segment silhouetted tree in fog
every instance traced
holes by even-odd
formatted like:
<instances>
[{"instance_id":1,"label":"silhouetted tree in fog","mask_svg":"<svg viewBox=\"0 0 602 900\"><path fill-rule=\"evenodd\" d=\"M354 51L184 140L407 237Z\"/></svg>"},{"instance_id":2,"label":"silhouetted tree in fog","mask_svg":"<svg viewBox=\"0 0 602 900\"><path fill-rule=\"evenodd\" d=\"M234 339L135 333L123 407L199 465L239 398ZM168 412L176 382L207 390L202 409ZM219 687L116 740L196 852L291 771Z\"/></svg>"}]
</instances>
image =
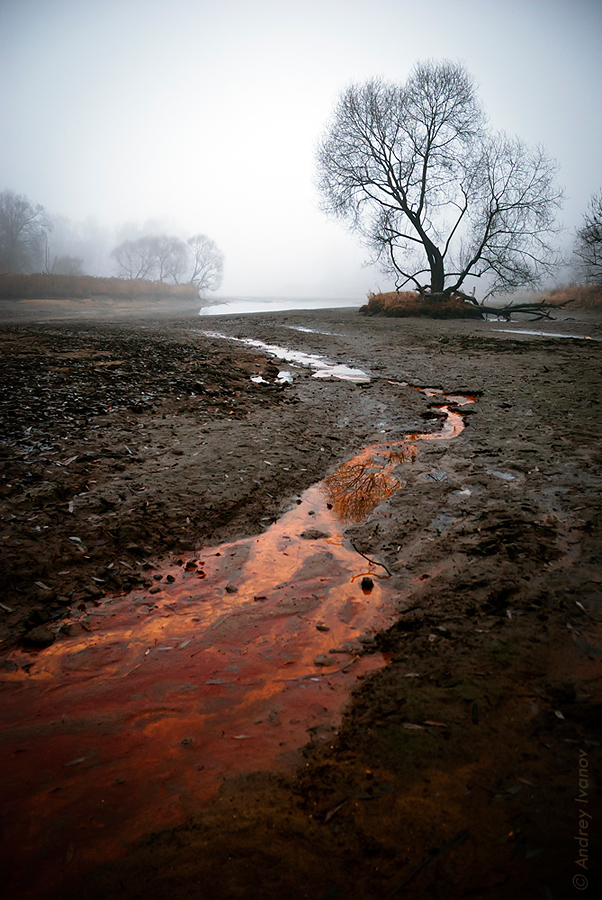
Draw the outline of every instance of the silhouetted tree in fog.
<instances>
[{"instance_id":1,"label":"silhouetted tree in fog","mask_svg":"<svg viewBox=\"0 0 602 900\"><path fill-rule=\"evenodd\" d=\"M204 235L199 234L192 237L186 242L175 236L161 235L147 235L134 240L127 240L115 247L111 254L117 262L122 274L131 279L149 278L163 282L169 280L179 284L184 281L197 285L200 293L210 290L217 290L221 282L223 271L223 255L214 242Z\"/></svg>"},{"instance_id":2,"label":"silhouetted tree in fog","mask_svg":"<svg viewBox=\"0 0 602 900\"><path fill-rule=\"evenodd\" d=\"M5 189L0 195L0 271L24 272L41 271L44 263L45 234L51 229L51 223L42 205L34 205L24 196Z\"/></svg>"},{"instance_id":3,"label":"silhouetted tree in fog","mask_svg":"<svg viewBox=\"0 0 602 900\"><path fill-rule=\"evenodd\" d=\"M555 167L540 148L530 150L520 140L489 131L470 76L460 64L427 62L418 64L404 85L375 80L349 87L342 94L317 152L319 186L325 211L349 222L399 288L411 282L418 291L444 296L460 291L468 276L487 277L489 293L536 285L543 274L549 273L555 261L550 239L555 232L554 219L562 195L554 185Z\"/></svg>"},{"instance_id":4,"label":"silhouetted tree in fog","mask_svg":"<svg viewBox=\"0 0 602 900\"><path fill-rule=\"evenodd\" d=\"M213 241L203 234L197 234L187 240L192 253L192 273L189 282L196 284L200 293L217 290L221 284L223 276L224 256Z\"/></svg>"},{"instance_id":5,"label":"silhouetted tree in fog","mask_svg":"<svg viewBox=\"0 0 602 900\"><path fill-rule=\"evenodd\" d=\"M188 249L185 243L178 237L165 235L161 235L151 239L155 252L157 263L157 275L159 281L164 281L170 278L176 283L180 283L186 276L189 266Z\"/></svg>"},{"instance_id":6,"label":"silhouetted tree in fog","mask_svg":"<svg viewBox=\"0 0 602 900\"><path fill-rule=\"evenodd\" d=\"M125 240L111 251L111 255L116 261L121 273L127 278L134 279L152 278L156 267L155 253L151 238L146 237L133 240Z\"/></svg>"},{"instance_id":7,"label":"silhouetted tree in fog","mask_svg":"<svg viewBox=\"0 0 602 900\"><path fill-rule=\"evenodd\" d=\"M586 282L595 283L602 283L602 190L598 193L591 196L587 212L584 214L582 227L577 231L574 252L578 259L578 268L579 274Z\"/></svg>"}]
</instances>

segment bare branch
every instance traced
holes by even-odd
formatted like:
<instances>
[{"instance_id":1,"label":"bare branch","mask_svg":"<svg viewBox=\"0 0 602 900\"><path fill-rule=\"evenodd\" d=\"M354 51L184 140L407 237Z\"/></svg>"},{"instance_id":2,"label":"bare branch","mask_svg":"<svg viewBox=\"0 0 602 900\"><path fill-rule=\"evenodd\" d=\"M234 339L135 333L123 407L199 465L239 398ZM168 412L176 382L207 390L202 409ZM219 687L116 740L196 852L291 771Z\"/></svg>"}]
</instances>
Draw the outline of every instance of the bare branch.
<instances>
[{"instance_id":1,"label":"bare branch","mask_svg":"<svg viewBox=\"0 0 602 900\"><path fill-rule=\"evenodd\" d=\"M578 275L587 283L602 283L602 190L590 198L588 209L583 218L583 225L576 233L574 253L578 260L577 267Z\"/></svg>"}]
</instances>

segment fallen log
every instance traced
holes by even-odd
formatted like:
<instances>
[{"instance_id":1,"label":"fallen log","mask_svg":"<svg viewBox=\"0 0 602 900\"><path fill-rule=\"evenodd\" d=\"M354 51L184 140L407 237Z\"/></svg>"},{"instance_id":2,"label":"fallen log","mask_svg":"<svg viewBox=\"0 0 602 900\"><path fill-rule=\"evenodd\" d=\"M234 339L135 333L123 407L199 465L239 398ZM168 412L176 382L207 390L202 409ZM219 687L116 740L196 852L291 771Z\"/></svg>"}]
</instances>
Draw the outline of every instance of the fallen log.
<instances>
[{"instance_id":1,"label":"fallen log","mask_svg":"<svg viewBox=\"0 0 602 900\"><path fill-rule=\"evenodd\" d=\"M547 299L536 302L530 302L511 304L501 307L496 307L487 305L478 302L475 298L468 295L463 295L463 299L467 302L476 307L486 315L492 315L502 318L506 321L510 321L512 314L519 313L534 316L530 321L537 321L542 319L553 320L552 312L561 309L570 303L575 301L571 299L558 303L553 303Z\"/></svg>"}]
</instances>

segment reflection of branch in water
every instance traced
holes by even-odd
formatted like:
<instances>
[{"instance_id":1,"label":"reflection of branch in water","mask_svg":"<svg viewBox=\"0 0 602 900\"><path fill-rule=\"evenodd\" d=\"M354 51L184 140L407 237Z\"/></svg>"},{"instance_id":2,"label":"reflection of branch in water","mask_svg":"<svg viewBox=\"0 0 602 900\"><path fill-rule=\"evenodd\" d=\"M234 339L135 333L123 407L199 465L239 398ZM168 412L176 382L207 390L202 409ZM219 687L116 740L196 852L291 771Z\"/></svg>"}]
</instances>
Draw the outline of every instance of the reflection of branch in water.
<instances>
[{"instance_id":1,"label":"reflection of branch in water","mask_svg":"<svg viewBox=\"0 0 602 900\"><path fill-rule=\"evenodd\" d=\"M381 445L370 447L354 458L343 464L330 476L324 482L331 503L340 520L350 522L359 522L373 510L379 502L388 497L402 486L400 482L391 472L398 464L414 460L416 453L416 447L402 442L394 449Z\"/></svg>"},{"instance_id":2,"label":"reflection of branch in water","mask_svg":"<svg viewBox=\"0 0 602 900\"><path fill-rule=\"evenodd\" d=\"M374 560L368 556L358 549L356 545L351 541L351 545L356 552L365 559L373 565L379 566L385 569L390 577L392 573L385 564L381 563L376 560Z\"/></svg>"}]
</instances>

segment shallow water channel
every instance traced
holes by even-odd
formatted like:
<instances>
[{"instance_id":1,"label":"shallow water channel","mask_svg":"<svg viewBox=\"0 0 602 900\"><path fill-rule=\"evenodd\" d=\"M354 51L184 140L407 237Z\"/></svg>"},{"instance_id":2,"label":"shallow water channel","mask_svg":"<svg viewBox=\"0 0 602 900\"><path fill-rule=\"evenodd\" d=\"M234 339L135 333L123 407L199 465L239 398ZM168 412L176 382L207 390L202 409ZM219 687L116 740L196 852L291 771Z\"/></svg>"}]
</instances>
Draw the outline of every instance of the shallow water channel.
<instances>
[{"instance_id":1,"label":"shallow water channel","mask_svg":"<svg viewBox=\"0 0 602 900\"><path fill-rule=\"evenodd\" d=\"M372 633L393 623L401 599L389 586L387 569L361 555L343 538L346 525L364 520L381 501L403 486L422 440L453 440L464 428L460 408L475 399L426 391L429 396L441 396L442 429L436 433L407 435L398 441L371 445L303 494L293 507L262 534L183 557L153 571L154 587L104 599L97 608L79 617L82 632L38 652L14 651L5 658L0 696L0 744L10 778L4 778L0 794L5 830L4 844L21 886L20 897L36 896L41 880L51 878L76 857L79 867L122 854L129 843L144 833L183 821L214 795L224 777L255 770L284 769L299 760L298 751L310 738L327 742L336 730L350 692L359 677L386 663L381 654L360 655Z\"/></svg>"},{"instance_id":2,"label":"shallow water channel","mask_svg":"<svg viewBox=\"0 0 602 900\"><path fill-rule=\"evenodd\" d=\"M267 353L281 359L299 366L304 366L314 370L313 377L318 378L335 378L360 383L366 383L371 381L370 375L360 369L351 367L344 364L333 363L324 357L317 355L311 355L301 351L296 351L270 344L257 340L245 338L239 338L212 331L201 331L204 336L217 338L241 343Z\"/></svg>"}]
</instances>

